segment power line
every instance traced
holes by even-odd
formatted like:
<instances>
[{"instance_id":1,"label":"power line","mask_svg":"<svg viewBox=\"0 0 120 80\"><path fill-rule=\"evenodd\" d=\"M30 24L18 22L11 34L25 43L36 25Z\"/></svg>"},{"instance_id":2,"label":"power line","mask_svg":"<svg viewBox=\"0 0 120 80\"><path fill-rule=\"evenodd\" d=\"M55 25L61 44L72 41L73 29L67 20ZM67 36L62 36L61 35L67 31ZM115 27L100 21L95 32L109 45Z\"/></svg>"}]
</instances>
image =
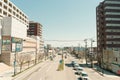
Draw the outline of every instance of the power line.
<instances>
[{"instance_id":1,"label":"power line","mask_svg":"<svg viewBox=\"0 0 120 80\"><path fill-rule=\"evenodd\" d=\"M64 42L68 42L79 41L85 41L83 40L43 40L46 41L53 41Z\"/></svg>"},{"instance_id":2,"label":"power line","mask_svg":"<svg viewBox=\"0 0 120 80\"><path fill-rule=\"evenodd\" d=\"M83 40L43 40L46 41L51 41L62 42L74 42L77 41L75 42L81 41L85 41Z\"/></svg>"}]
</instances>

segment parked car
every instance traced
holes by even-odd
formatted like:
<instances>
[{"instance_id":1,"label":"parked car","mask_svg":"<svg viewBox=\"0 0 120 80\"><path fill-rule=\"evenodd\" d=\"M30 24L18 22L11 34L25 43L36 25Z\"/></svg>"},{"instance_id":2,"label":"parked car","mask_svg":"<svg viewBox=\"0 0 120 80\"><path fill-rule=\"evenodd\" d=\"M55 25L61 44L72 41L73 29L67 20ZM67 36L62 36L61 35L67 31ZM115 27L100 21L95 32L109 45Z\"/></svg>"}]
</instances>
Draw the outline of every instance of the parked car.
<instances>
[{"instance_id":1,"label":"parked car","mask_svg":"<svg viewBox=\"0 0 120 80\"><path fill-rule=\"evenodd\" d=\"M80 75L82 73L83 69L82 67L78 67L78 69L76 71L77 74Z\"/></svg>"},{"instance_id":2,"label":"parked car","mask_svg":"<svg viewBox=\"0 0 120 80\"><path fill-rule=\"evenodd\" d=\"M79 66L75 66L74 69L75 70L83 70L83 68Z\"/></svg>"},{"instance_id":3,"label":"parked car","mask_svg":"<svg viewBox=\"0 0 120 80\"><path fill-rule=\"evenodd\" d=\"M72 66L73 66L77 63L74 61L71 62Z\"/></svg>"},{"instance_id":4,"label":"parked car","mask_svg":"<svg viewBox=\"0 0 120 80\"><path fill-rule=\"evenodd\" d=\"M89 80L88 75L86 72L81 72L80 76L81 80Z\"/></svg>"}]
</instances>

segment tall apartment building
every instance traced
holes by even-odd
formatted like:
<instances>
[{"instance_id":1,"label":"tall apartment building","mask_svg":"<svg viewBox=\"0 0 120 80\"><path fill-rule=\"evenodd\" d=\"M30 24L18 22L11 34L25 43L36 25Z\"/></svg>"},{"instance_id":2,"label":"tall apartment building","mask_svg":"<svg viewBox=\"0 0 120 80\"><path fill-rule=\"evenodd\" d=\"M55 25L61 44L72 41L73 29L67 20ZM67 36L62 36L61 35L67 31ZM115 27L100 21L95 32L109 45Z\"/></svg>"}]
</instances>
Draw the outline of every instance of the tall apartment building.
<instances>
[{"instance_id":1,"label":"tall apartment building","mask_svg":"<svg viewBox=\"0 0 120 80\"><path fill-rule=\"evenodd\" d=\"M29 25L29 29L27 31L27 35L30 37L36 38L37 39L38 49L38 53L44 53L44 42L42 38L42 25L40 23L36 22L30 21Z\"/></svg>"},{"instance_id":2,"label":"tall apartment building","mask_svg":"<svg viewBox=\"0 0 120 80\"><path fill-rule=\"evenodd\" d=\"M119 50L120 48L120 0L105 0L99 4L96 9L96 14L97 30L97 51L100 58L102 55L103 50L110 50L114 49L115 50Z\"/></svg>"},{"instance_id":3,"label":"tall apartment building","mask_svg":"<svg viewBox=\"0 0 120 80\"><path fill-rule=\"evenodd\" d=\"M29 29L27 30L27 34L30 35L38 36L42 37L42 25L41 24L36 22L30 21L29 25Z\"/></svg>"}]
</instances>

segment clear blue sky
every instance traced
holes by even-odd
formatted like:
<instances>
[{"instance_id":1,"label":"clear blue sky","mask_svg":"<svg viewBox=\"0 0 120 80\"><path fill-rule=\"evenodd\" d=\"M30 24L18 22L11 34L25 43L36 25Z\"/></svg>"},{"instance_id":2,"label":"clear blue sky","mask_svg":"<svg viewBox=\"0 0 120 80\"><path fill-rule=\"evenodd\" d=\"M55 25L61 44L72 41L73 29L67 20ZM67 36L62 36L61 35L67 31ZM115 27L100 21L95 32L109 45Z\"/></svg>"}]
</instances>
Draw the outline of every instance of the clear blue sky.
<instances>
[{"instance_id":1,"label":"clear blue sky","mask_svg":"<svg viewBox=\"0 0 120 80\"><path fill-rule=\"evenodd\" d=\"M96 7L99 3L100 2L104 0L11 0L14 4L20 8L21 10L27 14L30 20L36 21L42 24L43 26L43 38L47 40L84 40L86 38L92 38L96 39Z\"/></svg>"}]
</instances>

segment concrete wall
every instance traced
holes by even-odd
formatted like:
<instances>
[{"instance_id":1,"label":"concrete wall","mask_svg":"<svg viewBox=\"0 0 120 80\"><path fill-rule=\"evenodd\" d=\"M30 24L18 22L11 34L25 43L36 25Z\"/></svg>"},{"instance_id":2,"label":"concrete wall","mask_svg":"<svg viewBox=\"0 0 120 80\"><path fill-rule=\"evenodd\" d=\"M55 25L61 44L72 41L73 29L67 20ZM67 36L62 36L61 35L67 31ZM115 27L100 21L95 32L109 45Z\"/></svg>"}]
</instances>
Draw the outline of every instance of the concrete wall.
<instances>
[{"instance_id":1,"label":"concrete wall","mask_svg":"<svg viewBox=\"0 0 120 80\"><path fill-rule=\"evenodd\" d=\"M11 30L12 28L11 32L12 30L11 35L12 37L16 37L25 39L27 35L27 26L24 24L13 18L11 18L12 20L12 25L10 26L12 26Z\"/></svg>"},{"instance_id":2,"label":"concrete wall","mask_svg":"<svg viewBox=\"0 0 120 80\"><path fill-rule=\"evenodd\" d=\"M4 36L5 35L10 36L11 34L11 21L12 23L11 18L5 17L7 18L3 18L2 23L2 35Z\"/></svg>"},{"instance_id":3,"label":"concrete wall","mask_svg":"<svg viewBox=\"0 0 120 80\"><path fill-rule=\"evenodd\" d=\"M1 54L0 60L4 63L8 65L11 65L11 53L10 52L6 52L3 54Z\"/></svg>"},{"instance_id":4,"label":"concrete wall","mask_svg":"<svg viewBox=\"0 0 120 80\"><path fill-rule=\"evenodd\" d=\"M27 26L26 25L11 17L4 17L2 21L3 26L3 30L2 31L3 35L9 35L13 37L24 38L22 39L26 38L27 34Z\"/></svg>"}]
</instances>

